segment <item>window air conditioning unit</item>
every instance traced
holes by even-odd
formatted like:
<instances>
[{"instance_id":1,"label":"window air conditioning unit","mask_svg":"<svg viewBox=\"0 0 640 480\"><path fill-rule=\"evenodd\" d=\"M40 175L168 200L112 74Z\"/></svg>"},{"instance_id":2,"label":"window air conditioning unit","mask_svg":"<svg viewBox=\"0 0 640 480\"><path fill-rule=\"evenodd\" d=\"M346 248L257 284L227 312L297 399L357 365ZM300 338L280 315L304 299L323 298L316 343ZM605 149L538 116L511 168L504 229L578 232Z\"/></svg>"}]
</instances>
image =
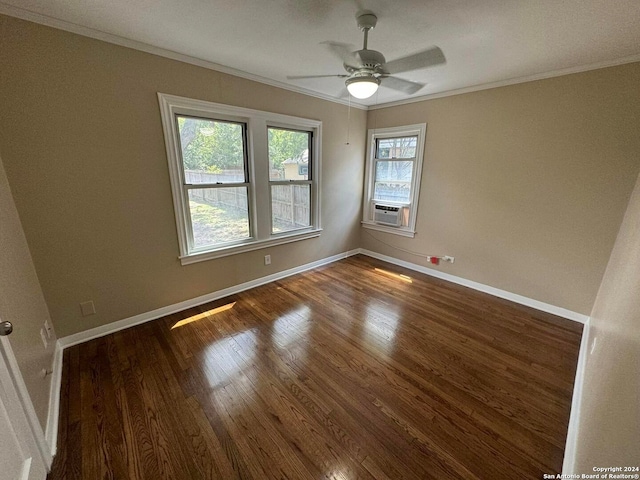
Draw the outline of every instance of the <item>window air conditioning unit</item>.
<instances>
[{"instance_id":1,"label":"window air conditioning unit","mask_svg":"<svg viewBox=\"0 0 640 480\"><path fill-rule=\"evenodd\" d=\"M374 206L374 223L397 227L401 226L403 217L404 206L394 206L376 203Z\"/></svg>"}]
</instances>

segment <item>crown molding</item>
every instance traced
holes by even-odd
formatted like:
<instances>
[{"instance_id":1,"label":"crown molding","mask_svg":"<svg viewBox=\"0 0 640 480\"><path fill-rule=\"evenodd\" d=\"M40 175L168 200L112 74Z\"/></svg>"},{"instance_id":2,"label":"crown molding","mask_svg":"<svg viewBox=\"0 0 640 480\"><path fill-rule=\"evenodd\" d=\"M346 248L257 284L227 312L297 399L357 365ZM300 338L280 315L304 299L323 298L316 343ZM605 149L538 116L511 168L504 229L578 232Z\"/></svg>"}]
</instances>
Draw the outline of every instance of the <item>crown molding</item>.
<instances>
[{"instance_id":1,"label":"crown molding","mask_svg":"<svg viewBox=\"0 0 640 480\"><path fill-rule=\"evenodd\" d=\"M430 100L480 91L551 78L605 68L617 66L631 63L640 62L640 54L637 54L612 60L572 67L520 77L467 87L430 94L420 96L376 105L369 106L367 110L375 110Z\"/></svg>"},{"instance_id":2,"label":"crown molding","mask_svg":"<svg viewBox=\"0 0 640 480\"><path fill-rule=\"evenodd\" d=\"M384 103L369 106L339 98L232 68L177 52L80 25L0 2L0 14L6 15L110 43L193 65L242 78L304 95L363 110L375 110L474 92L567 75L632 63L640 62L640 54L620 58L596 63L578 66L477 85Z\"/></svg>"},{"instance_id":3,"label":"crown molding","mask_svg":"<svg viewBox=\"0 0 640 480\"><path fill-rule=\"evenodd\" d=\"M50 27L113 44L174 60L212 70L301 94L363 110L368 110L367 106L345 99L337 98L332 96L257 75L177 52L116 35L62 20L25 9L0 2L0 14L6 15Z\"/></svg>"}]
</instances>

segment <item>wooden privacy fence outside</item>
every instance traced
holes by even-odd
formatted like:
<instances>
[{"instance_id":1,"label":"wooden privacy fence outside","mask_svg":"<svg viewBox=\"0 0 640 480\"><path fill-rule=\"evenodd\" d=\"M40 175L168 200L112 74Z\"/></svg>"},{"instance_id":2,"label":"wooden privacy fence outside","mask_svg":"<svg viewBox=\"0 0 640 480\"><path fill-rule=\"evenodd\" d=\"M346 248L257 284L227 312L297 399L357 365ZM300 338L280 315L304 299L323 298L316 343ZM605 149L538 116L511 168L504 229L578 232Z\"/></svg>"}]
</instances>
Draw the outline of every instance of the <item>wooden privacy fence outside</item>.
<instances>
[{"instance_id":1,"label":"wooden privacy fence outside","mask_svg":"<svg viewBox=\"0 0 640 480\"><path fill-rule=\"evenodd\" d=\"M271 195L273 226L274 231L304 227L310 225L310 185L271 185ZM244 212L248 212L247 188L243 186L235 187L231 185L223 188L190 189L190 198L195 201L217 207L223 207L237 209ZM185 182L192 185L234 182L244 183L244 173L236 171L224 171L220 173L212 173L197 171L185 170Z\"/></svg>"},{"instance_id":2,"label":"wooden privacy fence outside","mask_svg":"<svg viewBox=\"0 0 640 480\"><path fill-rule=\"evenodd\" d=\"M271 187L272 209L273 226L274 232L282 229L280 224L285 227L290 228L298 228L310 225L310 185L303 185L293 184L291 185L275 185Z\"/></svg>"}]
</instances>

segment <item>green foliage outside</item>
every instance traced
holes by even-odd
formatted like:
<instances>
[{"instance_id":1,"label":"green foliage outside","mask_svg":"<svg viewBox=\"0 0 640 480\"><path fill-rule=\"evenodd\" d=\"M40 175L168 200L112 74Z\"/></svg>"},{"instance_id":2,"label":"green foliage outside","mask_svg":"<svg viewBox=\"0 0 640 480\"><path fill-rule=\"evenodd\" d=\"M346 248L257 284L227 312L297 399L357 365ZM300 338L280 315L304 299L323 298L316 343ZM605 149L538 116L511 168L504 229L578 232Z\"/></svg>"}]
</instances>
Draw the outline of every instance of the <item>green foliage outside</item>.
<instances>
[{"instance_id":1,"label":"green foliage outside","mask_svg":"<svg viewBox=\"0 0 640 480\"><path fill-rule=\"evenodd\" d=\"M243 130L241 124L178 116L178 124L184 165L186 170L197 170L215 173L225 170L243 170ZM309 136L306 132L300 132L271 128L268 132L269 153L271 168L281 170L283 162L288 159L298 157L308 148Z\"/></svg>"},{"instance_id":2,"label":"green foliage outside","mask_svg":"<svg viewBox=\"0 0 640 480\"><path fill-rule=\"evenodd\" d=\"M206 171L216 173L224 169L243 169L243 149L242 126L236 123L222 122L216 122L209 120L182 117L178 117L178 123L185 169Z\"/></svg>"},{"instance_id":3,"label":"green foliage outside","mask_svg":"<svg viewBox=\"0 0 640 480\"><path fill-rule=\"evenodd\" d=\"M268 131L268 142L270 163L272 168L280 170L284 161L301 156L304 151L309 148L309 134L306 132L298 132L294 131L271 128Z\"/></svg>"}]
</instances>

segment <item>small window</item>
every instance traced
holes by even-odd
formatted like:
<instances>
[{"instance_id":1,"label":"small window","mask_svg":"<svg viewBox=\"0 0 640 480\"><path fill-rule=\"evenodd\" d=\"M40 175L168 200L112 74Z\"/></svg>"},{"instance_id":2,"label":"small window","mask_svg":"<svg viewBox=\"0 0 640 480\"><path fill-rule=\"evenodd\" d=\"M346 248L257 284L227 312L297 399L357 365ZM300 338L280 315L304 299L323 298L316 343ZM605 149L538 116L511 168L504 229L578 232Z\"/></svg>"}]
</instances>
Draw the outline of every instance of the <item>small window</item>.
<instances>
[{"instance_id":1,"label":"small window","mask_svg":"<svg viewBox=\"0 0 640 480\"><path fill-rule=\"evenodd\" d=\"M365 191L363 226L366 227L407 236L414 236L415 228L426 128L426 124L420 124L402 127L368 130L367 180ZM376 204L388 205L400 208L401 221L399 227L393 227L376 222L374 208Z\"/></svg>"},{"instance_id":2,"label":"small window","mask_svg":"<svg viewBox=\"0 0 640 480\"><path fill-rule=\"evenodd\" d=\"M312 140L312 132L269 127L268 132L270 176L271 211L271 232L275 234L307 228L311 225L311 192L312 180L309 167L313 160L311 152Z\"/></svg>"}]
</instances>

